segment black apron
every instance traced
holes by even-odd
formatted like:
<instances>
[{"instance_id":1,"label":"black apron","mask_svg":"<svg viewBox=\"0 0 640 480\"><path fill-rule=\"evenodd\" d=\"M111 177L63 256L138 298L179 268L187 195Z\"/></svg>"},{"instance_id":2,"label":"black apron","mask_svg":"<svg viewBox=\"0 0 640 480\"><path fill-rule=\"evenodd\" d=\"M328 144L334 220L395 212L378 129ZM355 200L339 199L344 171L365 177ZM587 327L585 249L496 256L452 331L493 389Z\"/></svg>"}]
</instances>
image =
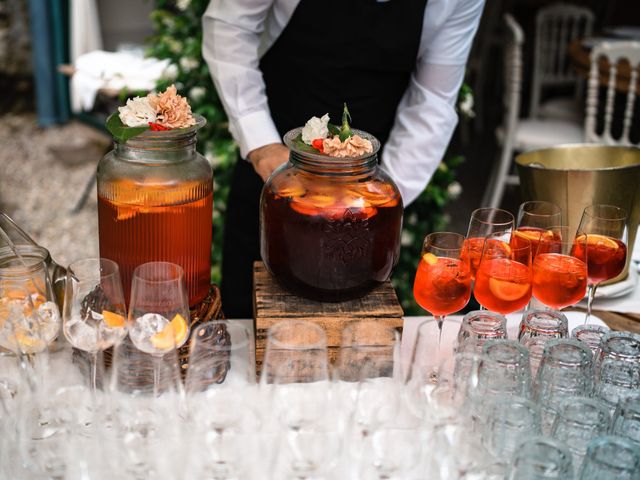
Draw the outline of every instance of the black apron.
<instances>
[{"instance_id":1,"label":"black apron","mask_svg":"<svg viewBox=\"0 0 640 480\"><path fill-rule=\"evenodd\" d=\"M353 121L353 127L373 133L384 146L393 124L397 107L408 85L411 74L415 69L421 38L426 0L300 0L287 26L260 62L272 117L281 136L291 129L304 125L309 118L329 113L332 123L340 125L343 103L347 102ZM239 159L235 167L225 217L222 275L222 297L224 314L230 318L252 318L252 264L259 259L259 199L263 183L249 162Z\"/></svg>"}]
</instances>

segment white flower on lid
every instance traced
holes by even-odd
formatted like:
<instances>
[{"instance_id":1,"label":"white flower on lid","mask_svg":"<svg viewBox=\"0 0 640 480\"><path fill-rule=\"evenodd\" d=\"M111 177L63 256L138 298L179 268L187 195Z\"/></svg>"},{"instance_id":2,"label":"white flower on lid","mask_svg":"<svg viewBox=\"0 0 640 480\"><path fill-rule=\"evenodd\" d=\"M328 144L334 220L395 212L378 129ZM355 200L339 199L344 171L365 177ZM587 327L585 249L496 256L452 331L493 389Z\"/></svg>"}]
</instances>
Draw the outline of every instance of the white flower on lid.
<instances>
[{"instance_id":1,"label":"white flower on lid","mask_svg":"<svg viewBox=\"0 0 640 480\"><path fill-rule=\"evenodd\" d=\"M327 138L329 134L328 125L330 119L328 113L319 118L315 116L308 120L302 130L301 134L303 142L308 145L312 144L313 140Z\"/></svg>"},{"instance_id":2,"label":"white flower on lid","mask_svg":"<svg viewBox=\"0 0 640 480\"><path fill-rule=\"evenodd\" d=\"M151 105L147 97L135 97L135 98L127 100L126 105L118 108L119 112L119 117L123 124L129 127L135 127L148 126L149 122L156 122L156 110Z\"/></svg>"}]
</instances>

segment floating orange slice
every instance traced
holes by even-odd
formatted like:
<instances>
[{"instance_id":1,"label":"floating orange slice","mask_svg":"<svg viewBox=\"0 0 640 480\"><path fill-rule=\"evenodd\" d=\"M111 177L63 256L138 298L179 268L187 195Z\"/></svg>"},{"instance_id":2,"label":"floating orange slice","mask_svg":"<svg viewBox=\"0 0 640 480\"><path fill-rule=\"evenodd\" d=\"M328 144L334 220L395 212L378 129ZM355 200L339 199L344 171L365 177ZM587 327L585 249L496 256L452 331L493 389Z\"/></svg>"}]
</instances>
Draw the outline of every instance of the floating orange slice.
<instances>
[{"instance_id":1,"label":"floating orange slice","mask_svg":"<svg viewBox=\"0 0 640 480\"><path fill-rule=\"evenodd\" d=\"M598 246L609 249L617 250L619 247L616 241L609 237L603 235L595 234L582 234L577 237L575 242L584 244L586 235L586 244L593 246Z\"/></svg>"},{"instance_id":2,"label":"floating orange slice","mask_svg":"<svg viewBox=\"0 0 640 480\"><path fill-rule=\"evenodd\" d=\"M152 336L150 340L153 346L159 350L171 350L174 346L178 347L182 345L186 339L188 331L187 321L179 314L176 314L169 324L164 327L163 330Z\"/></svg>"},{"instance_id":3,"label":"floating orange slice","mask_svg":"<svg viewBox=\"0 0 640 480\"><path fill-rule=\"evenodd\" d=\"M534 242L544 239L553 238L554 235L552 231L548 230L542 231L544 230L516 230L512 233L517 237L528 240Z\"/></svg>"},{"instance_id":4,"label":"floating orange slice","mask_svg":"<svg viewBox=\"0 0 640 480\"><path fill-rule=\"evenodd\" d=\"M493 278L489 278L489 288L493 295L503 301L514 301L519 299L528 293L530 286L529 284L517 283Z\"/></svg>"},{"instance_id":5,"label":"floating orange slice","mask_svg":"<svg viewBox=\"0 0 640 480\"><path fill-rule=\"evenodd\" d=\"M104 323L110 328L119 328L124 327L125 321L123 316L116 313L104 310L102 312Z\"/></svg>"},{"instance_id":6,"label":"floating orange slice","mask_svg":"<svg viewBox=\"0 0 640 480\"><path fill-rule=\"evenodd\" d=\"M432 253L425 253L422 258L428 265L433 265L437 264L438 260L436 256Z\"/></svg>"}]
</instances>

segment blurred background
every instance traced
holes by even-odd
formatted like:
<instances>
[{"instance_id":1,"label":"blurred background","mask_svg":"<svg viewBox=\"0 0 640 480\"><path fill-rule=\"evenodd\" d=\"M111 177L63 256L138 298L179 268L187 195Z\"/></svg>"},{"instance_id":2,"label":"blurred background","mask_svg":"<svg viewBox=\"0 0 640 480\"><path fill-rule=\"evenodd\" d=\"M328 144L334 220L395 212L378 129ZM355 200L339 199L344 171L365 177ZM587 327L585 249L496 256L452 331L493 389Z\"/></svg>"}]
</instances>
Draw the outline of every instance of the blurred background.
<instances>
[{"instance_id":1,"label":"blurred background","mask_svg":"<svg viewBox=\"0 0 640 480\"><path fill-rule=\"evenodd\" d=\"M0 169L0 210L9 214L62 264L98 253L95 170L100 157L112 147L104 126L105 117L130 97L175 83L181 94L187 97L194 111L208 118L208 126L200 132L198 149L209 159L215 170L214 230L212 280L220 280L222 228L231 169L237 153L226 128L226 119L201 55L201 18L209 0L0 0ZM423 236L432 231L445 229L465 233L470 212L482 205L499 205L515 213L520 202L518 187L509 173L512 156L522 150L585 140L612 143L636 143L640 140L639 103L632 71L638 64L623 63L617 70L628 80L616 86L612 101L613 136L602 136L606 106L595 112L597 135L584 131L588 74L599 76L604 68L591 69L590 52L605 42L640 41L640 2L624 0L594 0L566 3L544 0L487 0L484 15L469 60L467 78L459 100L460 123L446 156L428 188L406 211L401 260L393 280L407 314L421 312L412 302L411 287ZM607 79L595 79L601 86L593 100L605 104ZM629 127L625 131L626 111L631 111ZM504 163L506 175L499 175L499 164Z\"/></svg>"}]
</instances>

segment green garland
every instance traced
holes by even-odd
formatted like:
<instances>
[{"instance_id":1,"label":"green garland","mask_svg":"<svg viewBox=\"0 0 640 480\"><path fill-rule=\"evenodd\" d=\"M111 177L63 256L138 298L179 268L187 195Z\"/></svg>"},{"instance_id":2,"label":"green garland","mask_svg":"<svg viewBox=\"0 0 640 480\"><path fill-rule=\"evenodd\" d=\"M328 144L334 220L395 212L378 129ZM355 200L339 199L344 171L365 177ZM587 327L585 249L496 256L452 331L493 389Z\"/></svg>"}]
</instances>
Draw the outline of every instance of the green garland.
<instances>
[{"instance_id":1,"label":"green garland","mask_svg":"<svg viewBox=\"0 0 640 480\"><path fill-rule=\"evenodd\" d=\"M219 282L221 277L223 221L231 179L232 168L236 157L236 147L228 131L227 119L202 56L201 48L202 38L201 20L210 0L155 0L155 10L151 13L155 34L149 39L148 55L154 57L171 60L171 65L165 77L156 85L159 91L174 83L180 94L187 97L193 111L207 118L207 124L199 133L199 150L207 157L214 167L214 196L212 266L212 281ZM399 264L394 274L393 282L406 314L425 314L414 302L412 292L415 269L419 258L422 240L427 233L445 229L449 220L442 211L452 196L459 195L460 187L455 180L455 169L464 161L461 156L448 157L441 163L429 185L422 194L405 212L402 248ZM461 90L459 102L472 99L470 89L465 84Z\"/></svg>"}]
</instances>

